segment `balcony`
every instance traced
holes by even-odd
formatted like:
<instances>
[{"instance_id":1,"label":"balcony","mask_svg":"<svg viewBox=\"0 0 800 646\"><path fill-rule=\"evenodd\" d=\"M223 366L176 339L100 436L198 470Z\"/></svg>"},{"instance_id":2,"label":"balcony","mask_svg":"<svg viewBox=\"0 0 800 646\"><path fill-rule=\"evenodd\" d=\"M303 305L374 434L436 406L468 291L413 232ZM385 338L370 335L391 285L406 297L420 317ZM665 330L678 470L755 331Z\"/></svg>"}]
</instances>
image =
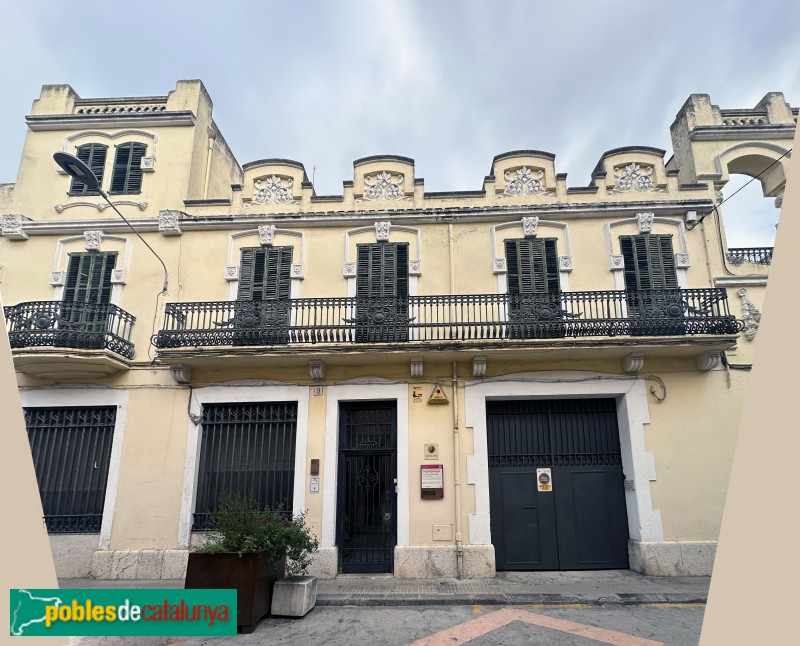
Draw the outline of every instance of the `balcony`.
<instances>
[{"instance_id":1,"label":"balcony","mask_svg":"<svg viewBox=\"0 0 800 646\"><path fill-rule=\"evenodd\" d=\"M727 254L727 260L733 266L737 267L746 263L758 265L771 265L773 253L773 247L751 247L749 248L729 248Z\"/></svg>"},{"instance_id":2,"label":"balcony","mask_svg":"<svg viewBox=\"0 0 800 646\"><path fill-rule=\"evenodd\" d=\"M115 305L50 301L35 301L4 307L4 312L10 345L13 351L15 366L23 372L42 378L107 376L127 368L124 360L133 358L134 347L130 339L135 317ZM53 352L50 348L68 349L73 352Z\"/></svg>"},{"instance_id":3,"label":"balcony","mask_svg":"<svg viewBox=\"0 0 800 646\"><path fill-rule=\"evenodd\" d=\"M314 346L366 351L373 346L401 350L425 349L455 350L479 347L541 347L564 343L558 339L586 337L685 337L697 335L736 336L741 324L729 313L726 289L709 289L569 292L512 296L499 294L469 295L413 296L406 299L314 298L262 301L223 301L166 304L164 326L153 339L154 346L176 356L190 356L185 352L169 352L183 348L228 348L235 353L238 346L270 346L276 351L285 346L304 346L311 352Z\"/></svg>"}]
</instances>

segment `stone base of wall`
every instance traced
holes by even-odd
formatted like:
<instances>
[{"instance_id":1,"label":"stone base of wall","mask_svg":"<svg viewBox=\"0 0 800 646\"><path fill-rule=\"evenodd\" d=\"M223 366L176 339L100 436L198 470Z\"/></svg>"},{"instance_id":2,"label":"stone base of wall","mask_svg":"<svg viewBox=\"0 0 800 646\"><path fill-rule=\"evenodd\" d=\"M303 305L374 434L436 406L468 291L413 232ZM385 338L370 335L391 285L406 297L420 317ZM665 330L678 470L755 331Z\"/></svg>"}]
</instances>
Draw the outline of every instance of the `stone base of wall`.
<instances>
[{"instance_id":1,"label":"stone base of wall","mask_svg":"<svg viewBox=\"0 0 800 646\"><path fill-rule=\"evenodd\" d=\"M394 576L401 579L450 578L457 578L457 566L456 551L454 546L404 546L395 548L394 559ZM493 545L481 546L463 546L463 578L493 578L495 574L495 562Z\"/></svg>"},{"instance_id":2,"label":"stone base of wall","mask_svg":"<svg viewBox=\"0 0 800 646\"><path fill-rule=\"evenodd\" d=\"M122 551L97 551L92 555L91 568L91 577L98 579L139 579L143 580L172 579L185 579L188 556L188 550L124 550Z\"/></svg>"},{"instance_id":3,"label":"stone base of wall","mask_svg":"<svg viewBox=\"0 0 800 646\"><path fill-rule=\"evenodd\" d=\"M308 576L315 576L320 579L331 579L337 577L338 565L338 550L335 546L328 548L319 548L318 552L313 555L308 571Z\"/></svg>"},{"instance_id":4,"label":"stone base of wall","mask_svg":"<svg viewBox=\"0 0 800 646\"><path fill-rule=\"evenodd\" d=\"M712 574L717 545L717 541L674 541L645 542L630 540L628 545L630 569L643 574L655 576L708 576Z\"/></svg>"},{"instance_id":5,"label":"stone base of wall","mask_svg":"<svg viewBox=\"0 0 800 646\"><path fill-rule=\"evenodd\" d=\"M49 541L57 578L85 578L91 576L92 562L93 555L97 550L100 538L98 534L50 534Z\"/></svg>"}]
</instances>

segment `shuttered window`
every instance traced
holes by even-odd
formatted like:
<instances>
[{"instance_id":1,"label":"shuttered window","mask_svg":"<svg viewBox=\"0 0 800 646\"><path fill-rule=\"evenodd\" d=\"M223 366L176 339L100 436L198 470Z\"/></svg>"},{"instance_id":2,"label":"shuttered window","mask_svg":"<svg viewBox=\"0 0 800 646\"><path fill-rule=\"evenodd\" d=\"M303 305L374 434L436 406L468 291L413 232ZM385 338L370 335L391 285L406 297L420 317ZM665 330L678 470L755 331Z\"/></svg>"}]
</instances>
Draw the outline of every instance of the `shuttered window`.
<instances>
[{"instance_id":1,"label":"shuttered window","mask_svg":"<svg viewBox=\"0 0 800 646\"><path fill-rule=\"evenodd\" d=\"M624 274L626 291L651 290L678 289L678 286L671 235L640 234L620 237L620 246L624 260Z\"/></svg>"},{"instance_id":2,"label":"shuttered window","mask_svg":"<svg viewBox=\"0 0 800 646\"><path fill-rule=\"evenodd\" d=\"M116 407L24 408L25 421L47 529L49 533L99 533L101 526L115 421Z\"/></svg>"},{"instance_id":3,"label":"shuttered window","mask_svg":"<svg viewBox=\"0 0 800 646\"><path fill-rule=\"evenodd\" d=\"M557 242L556 238L526 238L524 239L506 239L505 245L507 272L508 293L512 295L521 294L534 294L560 292L558 265Z\"/></svg>"},{"instance_id":4,"label":"shuttered window","mask_svg":"<svg viewBox=\"0 0 800 646\"><path fill-rule=\"evenodd\" d=\"M291 279L292 247L257 247L241 249L241 260L240 275L237 300L256 301L283 299L289 299L291 291Z\"/></svg>"},{"instance_id":5,"label":"shuttered window","mask_svg":"<svg viewBox=\"0 0 800 646\"><path fill-rule=\"evenodd\" d=\"M87 253L69 253L69 261L63 299L65 303L87 303L104 305L110 303L111 287L111 275L116 263L117 252L91 252Z\"/></svg>"},{"instance_id":6,"label":"shuttered window","mask_svg":"<svg viewBox=\"0 0 800 646\"><path fill-rule=\"evenodd\" d=\"M141 190L142 178L141 161L146 152L146 145L141 143L129 142L117 146L112 175L110 190L110 194L138 194Z\"/></svg>"},{"instance_id":7,"label":"shuttered window","mask_svg":"<svg viewBox=\"0 0 800 646\"><path fill-rule=\"evenodd\" d=\"M357 263L356 296L360 298L408 298L408 257L409 245L404 243L357 244Z\"/></svg>"},{"instance_id":8,"label":"shuttered window","mask_svg":"<svg viewBox=\"0 0 800 646\"><path fill-rule=\"evenodd\" d=\"M76 151L77 158L86 164L92 171L97 178L99 183L102 184L107 153L107 146L97 143L83 145L78 147ZM84 195L100 195L96 189L89 189L86 185L73 177L71 186L68 194L73 196Z\"/></svg>"},{"instance_id":9,"label":"shuttered window","mask_svg":"<svg viewBox=\"0 0 800 646\"><path fill-rule=\"evenodd\" d=\"M210 527L209 514L216 510L220 496L223 491L245 495L253 494L261 509L281 507L287 511L292 509L295 466L295 448L297 413L297 402L272 402L268 403L228 404L208 404L203 407L202 432L194 523L194 529L206 529Z\"/></svg>"}]
</instances>

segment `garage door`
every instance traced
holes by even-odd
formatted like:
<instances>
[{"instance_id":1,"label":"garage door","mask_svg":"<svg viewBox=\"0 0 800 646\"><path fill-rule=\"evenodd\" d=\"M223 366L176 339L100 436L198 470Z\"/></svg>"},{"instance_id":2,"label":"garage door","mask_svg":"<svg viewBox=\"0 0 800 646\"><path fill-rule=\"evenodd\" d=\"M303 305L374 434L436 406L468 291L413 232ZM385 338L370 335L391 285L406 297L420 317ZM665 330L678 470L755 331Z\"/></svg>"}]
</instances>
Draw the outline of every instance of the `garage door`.
<instances>
[{"instance_id":1,"label":"garage door","mask_svg":"<svg viewBox=\"0 0 800 646\"><path fill-rule=\"evenodd\" d=\"M492 543L495 548L497 570L530 570L623 569L628 567L628 527L615 400L611 399L583 399L579 400L519 400L487 402L487 420Z\"/></svg>"}]
</instances>

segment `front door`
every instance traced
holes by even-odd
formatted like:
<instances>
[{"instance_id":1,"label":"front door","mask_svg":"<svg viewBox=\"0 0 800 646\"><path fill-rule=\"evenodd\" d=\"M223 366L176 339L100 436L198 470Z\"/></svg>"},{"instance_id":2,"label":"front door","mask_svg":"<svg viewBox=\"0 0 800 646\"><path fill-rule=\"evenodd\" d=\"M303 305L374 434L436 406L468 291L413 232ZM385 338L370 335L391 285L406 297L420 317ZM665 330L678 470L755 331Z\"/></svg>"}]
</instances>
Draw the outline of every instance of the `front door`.
<instances>
[{"instance_id":1,"label":"front door","mask_svg":"<svg viewBox=\"0 0 800 646\"><path fill-rule=\"evenodd\" d=\"M615 403L614 399L585 399L577 400L487 401L487 419L492 543L495 548L497 570L556 570L623 569L628 567L627 543L628 535L627 515ZM550 490L539 482L536 469L549 469Z\"/></svg>"},{"instance_id":2,"label":"front door","mask_svg":"<svg viewBox=\"0 0 800 646\"><path fill-rule=\"evenodd\" d=\"M339 429L339 457L337 521L337 544L339 548L340 569L342 573L392 573L396 532L396 402L353 402L340 404Z\"/></svg>"}]
</instances>

